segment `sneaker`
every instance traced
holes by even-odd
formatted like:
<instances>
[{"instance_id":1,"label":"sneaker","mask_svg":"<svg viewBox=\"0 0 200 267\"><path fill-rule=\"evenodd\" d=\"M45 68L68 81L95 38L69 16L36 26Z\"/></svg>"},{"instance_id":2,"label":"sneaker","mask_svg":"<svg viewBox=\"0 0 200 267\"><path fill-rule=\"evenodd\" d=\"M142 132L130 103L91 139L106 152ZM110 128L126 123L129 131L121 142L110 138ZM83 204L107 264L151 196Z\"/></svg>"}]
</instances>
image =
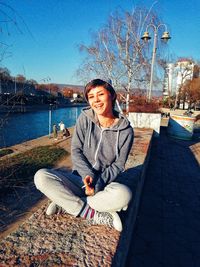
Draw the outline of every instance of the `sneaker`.
<instances>
[{"instance_id":1,"label":"sneaker","mask_svg":"<svg viewBox=\"0 0 200 267\"><path fill-rule=\"evenodd\" d=\"M126 211L128 209L128 205L124 206L124 207L117 210L119 213L121 210Z\"/></svg>"},{"instance_id":2,"label":"sneaker","mask_svg":"<svg viewBox=\"0 0 200 267\"><path fill-rule=\"evenodd\" d=\"M128 209L128 205L127 205L121 209L124 211L126 211Z\"/></svg>"},{"instance_id":3,"label":"sneaker","mask_svg":"<svg viewBox=\"0 0 200 267\"><path fill-rule=\"evenodd\" d=\"M53 215L57 213L58 214L62 214L60 213L64 214L66 213L64 209L63 210L60 206L56 205L53 201L52 204L51 202L46 211L47 216L48 215Z\"/></svg>"},{"instance_id":4,"label":"sneaker","mask_svg":"<svg viewBox=\"0 0 200 267\"><path fill-rule=\"evenodd\" d=\"M91 223L95 225L95 224L100 225L98 224L103 224L116 229L117 231L121 232L122 230L122 224L121 220L119 216L116 212L101 212L95 211L95 214L93 218L89 220L91 221Z\"/></svg>"},{"instance_id":5,"label":"sneaker","mask_svg":"<svg viewBox=\"0 0 200 267\"><path fill-rule=\"evenodd\" d=\"M52 215L56 213L57 209L57 205L53 202L51 203L50 204L47 209L46 212L47 215Z\"/></svg>"}]
</instances>

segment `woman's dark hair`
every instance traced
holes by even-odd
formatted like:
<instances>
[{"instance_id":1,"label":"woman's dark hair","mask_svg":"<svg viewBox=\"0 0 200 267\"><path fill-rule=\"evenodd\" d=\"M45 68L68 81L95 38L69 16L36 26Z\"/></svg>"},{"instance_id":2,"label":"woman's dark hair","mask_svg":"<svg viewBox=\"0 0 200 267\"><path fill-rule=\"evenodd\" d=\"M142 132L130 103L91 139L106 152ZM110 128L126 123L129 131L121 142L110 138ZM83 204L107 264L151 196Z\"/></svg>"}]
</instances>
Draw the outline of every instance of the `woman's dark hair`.
<instances>
[{"instance_id":1,"label":"woman's dark hair","mask_svg":"<svg viewBox=\"0 0 200 267\"><path fill-rule=\"evenodd\" d=\"M114 89L111 84L103 80L99 79L95 79L93 80L92 80L85 86L84 93L86 99L88 102L88 94L90 90L98 86L101 86L108 91L109 91L112 97L112 105L114 109L116 99L117 97L116 93Z\"/></svg>"}]
</instances>

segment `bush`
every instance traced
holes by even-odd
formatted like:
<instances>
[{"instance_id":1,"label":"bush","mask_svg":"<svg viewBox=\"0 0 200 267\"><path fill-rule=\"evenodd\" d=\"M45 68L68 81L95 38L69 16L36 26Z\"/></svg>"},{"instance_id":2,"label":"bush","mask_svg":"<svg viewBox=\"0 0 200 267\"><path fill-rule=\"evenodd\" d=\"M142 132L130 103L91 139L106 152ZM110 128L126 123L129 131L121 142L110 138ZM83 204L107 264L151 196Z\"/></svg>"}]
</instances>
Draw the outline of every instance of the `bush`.
<instances>
[{"instance_id":1,"label":"bush","mask_svg":"<svg viewBox=\"0 0 200 267\"><path fill-rule=\"evenodd\" d=\"M129 112L135 112L152 113L160 113L161 104L160 104L159 100L155 99L152 99L151 102L147 102L146 97L144 96L134 96L131 100L131 102L129 106Z\"/></svg>"}]
</instances>

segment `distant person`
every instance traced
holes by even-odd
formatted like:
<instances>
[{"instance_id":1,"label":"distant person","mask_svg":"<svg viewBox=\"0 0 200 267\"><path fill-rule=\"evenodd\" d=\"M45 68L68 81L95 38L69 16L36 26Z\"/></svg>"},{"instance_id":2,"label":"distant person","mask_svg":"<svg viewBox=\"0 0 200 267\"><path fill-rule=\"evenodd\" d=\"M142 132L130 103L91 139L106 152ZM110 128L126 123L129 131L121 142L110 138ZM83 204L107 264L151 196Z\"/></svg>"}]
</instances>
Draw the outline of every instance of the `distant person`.
<instances>
[{"instance_id":1,"label":"distant person","mask_svg":"<svg viewBox=\"0 0 200 267\"><path fill-rule=\"evenodd\" d=\"M70 133L68 129L66 128L65 128L63 136L63 138L66 138L70 136Z\"/></svg>"},{"instance_id":2,"label":"distant person","mask_svg":"<svg viewBox=\"0 0 200 267\"><path fill-rule=\"evenodd\" d=\"M62 135L62 139L64 137L65 129L65 125L62 120L59 124L60 130Z\"/></svg>"},{"instance_id":3,"label":"distant person","mask_svg":"<svg viewBox=\"0 0 200 267\"><path fill-rule=\"evenodd\" d=\"M132 193L129 187L125 184L123 172L125 168L125 164L133 143L133 130L127 117L114 110L117 95L111 84L99 79L95 79L87 84L84 91L86 99L90 106L83 109L81 114L78 119L73 134L71 148L73 167L73 173L68 172L64 173L58 170L44 169L39 170L35 175L34 179L36 187L49 198L53 202L47 207L46 215L52 215L58 212L60 206L64 212L74 216L89 220L93 224L104 224L114 228L120 232L122 229L122 222L117 212L126 209L132 197Z\"/></svg>"},{"instance_id":4,"label":"distant person","mask_svg":"<svg viewBox=\"0 0 200 267\"><path fill-rule=\"evenodd\" d=\"M57 126L56 124L53 124L53 136L54 140L57 140L58 135L58 131Z\"/></svg>"}]
</instances>

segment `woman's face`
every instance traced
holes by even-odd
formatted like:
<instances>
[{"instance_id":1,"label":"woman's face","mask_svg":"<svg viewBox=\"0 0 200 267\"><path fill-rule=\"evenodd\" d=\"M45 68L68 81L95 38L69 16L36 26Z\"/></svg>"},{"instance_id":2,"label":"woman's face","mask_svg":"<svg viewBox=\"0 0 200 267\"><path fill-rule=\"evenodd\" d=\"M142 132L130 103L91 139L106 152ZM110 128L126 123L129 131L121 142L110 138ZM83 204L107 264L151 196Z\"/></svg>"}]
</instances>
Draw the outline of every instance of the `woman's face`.
<instances>
[{"instance_id":1,"label":"woman's face","mask_svg":"<svg viewBox=\"0 0 200 267\"><path fill-rule=\"evenodd\" d=\"M113 112L112 101L112 97L109 91L107 90L102 86L97 86L89 91L88 94L88 101L91 107L97 115L106 116L111 115Z\"/></svg>"}]
</instances>

